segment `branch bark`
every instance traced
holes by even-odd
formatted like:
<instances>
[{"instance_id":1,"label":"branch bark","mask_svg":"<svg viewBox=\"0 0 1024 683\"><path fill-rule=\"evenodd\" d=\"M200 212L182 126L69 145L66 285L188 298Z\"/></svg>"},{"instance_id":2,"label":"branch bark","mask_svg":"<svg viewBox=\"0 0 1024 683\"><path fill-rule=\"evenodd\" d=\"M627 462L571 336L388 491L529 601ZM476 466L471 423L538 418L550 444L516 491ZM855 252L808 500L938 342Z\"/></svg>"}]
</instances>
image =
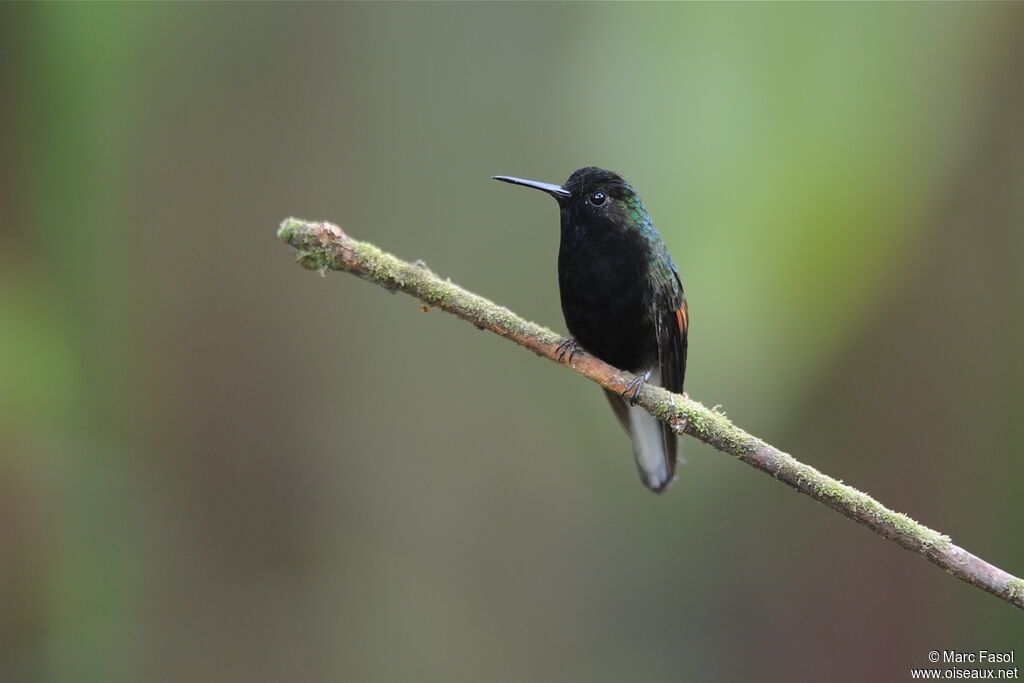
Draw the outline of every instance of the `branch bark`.
<instances>
[{"instance_id":1,"label":"branch bark","mask_svg":"<svg viewBox=\"0 0 1024 683\"><path fill-rule=\"evenodd\" d=\"M686 397L646 384L637 403L681 434L687 434L766 473L905 548L919 554L958 578L1024 610L1024 581L996 567L952 543L948 537L882 505L868 495L822 473L739 428L724 415ZM323 274L328 270L346 271L392 291L400 291L470 322L478 328L487 329L557 363L570 366L575 371L607 389L622 392L633 377L582 351L575 354L568 363L558 361L558 345L563 339L553 331L519 317L511 311L435 275L425 265L406 262L368 243L351 239L336 225L289 218L282 222L277 236L297 250L299 264Z\"/></svg>"}]
</instances>

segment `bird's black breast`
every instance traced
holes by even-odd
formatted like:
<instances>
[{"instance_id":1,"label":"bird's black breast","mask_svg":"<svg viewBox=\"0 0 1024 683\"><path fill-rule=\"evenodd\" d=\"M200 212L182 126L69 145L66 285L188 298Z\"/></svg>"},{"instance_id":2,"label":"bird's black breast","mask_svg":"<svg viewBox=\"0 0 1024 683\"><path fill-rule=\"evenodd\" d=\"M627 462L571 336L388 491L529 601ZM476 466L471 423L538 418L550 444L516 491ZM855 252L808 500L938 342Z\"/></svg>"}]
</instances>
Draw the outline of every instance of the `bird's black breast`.
<instances>
[{"instance_id":1,"label":"bird's black breast","mask_svg":"<svg viewBox=\"0 0 1024 683\"><path fill-rule=\"evenodd\" d=\"M563 223L558 263L561 304L566 324L572 337L587 351L618 368L634 372L653 365L658 357L653 311L653 293L649 275L652 255L648 241L634 229L609 225L583 225Z\"/></svg>"}]
</instances>

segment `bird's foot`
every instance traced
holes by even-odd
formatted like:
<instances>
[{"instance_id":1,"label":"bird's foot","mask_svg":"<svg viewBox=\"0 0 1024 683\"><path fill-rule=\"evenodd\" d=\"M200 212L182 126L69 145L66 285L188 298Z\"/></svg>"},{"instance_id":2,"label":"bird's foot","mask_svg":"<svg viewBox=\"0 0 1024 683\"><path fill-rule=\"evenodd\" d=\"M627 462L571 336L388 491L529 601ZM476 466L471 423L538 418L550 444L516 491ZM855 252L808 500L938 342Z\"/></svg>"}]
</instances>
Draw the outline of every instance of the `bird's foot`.
<instances>
[{"instance_id":1,"label":"bird's foot","mask_svg":"<svg viewBox=\"0 0 1024 683\"><path fill-rule=\"evenodd\" d=\"M673 416L670 421L670 426L677 435L683 435L688 425L688 418L686 414L677 414L677 407L673 398L670 395L669 402L670 409L673 414ZM684 393L683 395L689 398Z\"/></svg>"},{"instance_id":2,"label":"bird's foot","mask_svg":"<svg viewBox=\"0 0 1024 683\"><path fill-rule=\"evenodd\" d=\"M556 350L559 362L565 362L570 363L577 352L581 350L581 347L577 341L572 338L568 338L559 344Z\"/></svg>"},{"instance_id":3,"label":"bird's foot","mask_svg":"<svg viewBox=\"0 0 1024 683\"><path fill-rule=\"evenodd\" d=\"M635 406L638 402L641 390L650 377L651 371L649 370L630 381L626 388L622 393L623 398L626 398L631 406Z\"/></svg>"}]
</instances>

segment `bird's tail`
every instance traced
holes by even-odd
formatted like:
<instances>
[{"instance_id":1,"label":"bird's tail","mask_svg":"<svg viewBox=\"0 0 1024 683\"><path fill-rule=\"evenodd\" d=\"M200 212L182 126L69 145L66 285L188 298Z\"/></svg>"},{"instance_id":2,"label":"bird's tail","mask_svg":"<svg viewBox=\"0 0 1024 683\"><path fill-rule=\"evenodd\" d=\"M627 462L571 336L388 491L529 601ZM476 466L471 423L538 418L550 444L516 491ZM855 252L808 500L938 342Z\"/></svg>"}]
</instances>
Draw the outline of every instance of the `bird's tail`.
<instances>
[{"instance_id":1,"label":"bird's tail","mask_svg":"<svg viewBox=\"0 0 1024 683\"><path fill-rule=\"evenodd\" d=\"M643 408L630 406L626 400L616 393L605 390L606 395L622 425L630 435L636 464L642 481L646 487L658 494L664 491L674 482L677 456L677 439L675 433L666 425L652 416Z\"/></svg>"}]
</instances>

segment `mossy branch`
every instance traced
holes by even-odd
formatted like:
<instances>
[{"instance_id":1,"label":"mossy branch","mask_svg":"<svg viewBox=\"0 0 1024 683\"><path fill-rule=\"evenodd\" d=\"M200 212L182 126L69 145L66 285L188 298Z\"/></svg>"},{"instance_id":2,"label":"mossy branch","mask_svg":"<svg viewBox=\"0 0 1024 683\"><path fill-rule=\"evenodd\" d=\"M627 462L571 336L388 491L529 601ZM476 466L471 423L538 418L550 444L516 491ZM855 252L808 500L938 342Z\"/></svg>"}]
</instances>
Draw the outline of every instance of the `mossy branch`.
<instances>
[{"instance_id":1,"label":"mossy branch","mask_svg":"<svg viewBox=\"0 0 1024 683\"><path fill-rule=\"evenodd\" d=\"M950 542L949 537L927 527L902 514L890 510L866 494L824 474L733 425L725 415L685 397L647 384L640 393L639 404L660 420L669 423L679 434L685 433L764 472L911 551L916 552L957 577L1020 608L1024 608L1024 582ZM346 271L392 291L401 291L521 345L550 360L565 365L607 389L622 392L633 377L581 351L566 363L559 361L558 344L564 340L553 331L519 317L511 311L435 275L425 265L408 263L368 243L353 240L335 225L289 218L283 221L277 235L298 251L298 262L306 268L324 273L328 270Z\"/></svg>"}]
</instances>

